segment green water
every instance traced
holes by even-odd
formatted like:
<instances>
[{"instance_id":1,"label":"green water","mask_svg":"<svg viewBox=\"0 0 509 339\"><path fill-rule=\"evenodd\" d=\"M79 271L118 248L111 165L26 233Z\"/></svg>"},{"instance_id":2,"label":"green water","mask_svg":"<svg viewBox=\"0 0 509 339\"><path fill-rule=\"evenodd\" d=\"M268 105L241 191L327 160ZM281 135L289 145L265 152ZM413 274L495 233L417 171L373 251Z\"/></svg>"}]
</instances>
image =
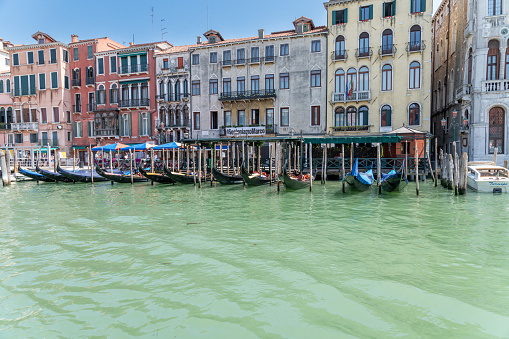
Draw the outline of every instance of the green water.
<instances>
[{"instance_id":1,"label":"green water","mask_svg":"<svg viewBox=\"0 0 509 339\"><path fill-rule=\"evenodd\" d=\"M421 195L417 198L413 182L403 194L379 197L373 192L343 195L338 182L329 182L325 188L316 183L312 195L307 191L277 193L275 187L208 187L149 185L59 184L24 182L0 189L0 338L112 337L213 338L382 338L386 337L479 338L509 337L509 195L470 194L465 197L453 197L449 191L426 184L421 184Z\"/></svg>"}]
</instances>

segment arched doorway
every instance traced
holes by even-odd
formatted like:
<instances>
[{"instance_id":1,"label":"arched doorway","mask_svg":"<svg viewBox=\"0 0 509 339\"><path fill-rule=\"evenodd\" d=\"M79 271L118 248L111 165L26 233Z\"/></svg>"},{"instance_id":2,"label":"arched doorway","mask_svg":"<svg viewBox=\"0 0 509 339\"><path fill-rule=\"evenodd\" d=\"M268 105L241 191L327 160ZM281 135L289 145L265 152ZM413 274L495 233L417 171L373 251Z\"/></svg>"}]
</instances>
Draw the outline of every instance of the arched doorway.
<instances>
[{"instance_id":1,"label":"arched doorway","mask_svg":"<svg viewBox=\"0 0 509 339\"><path fill-rule=\"evenodd\" d=\"M493 154L496 147L497 149L497 153L500 154L504 153L504 141L505 119L505 112L503 108L499 107L492 107L489 112L489 153Z\"/></svg>"}]
</instances>

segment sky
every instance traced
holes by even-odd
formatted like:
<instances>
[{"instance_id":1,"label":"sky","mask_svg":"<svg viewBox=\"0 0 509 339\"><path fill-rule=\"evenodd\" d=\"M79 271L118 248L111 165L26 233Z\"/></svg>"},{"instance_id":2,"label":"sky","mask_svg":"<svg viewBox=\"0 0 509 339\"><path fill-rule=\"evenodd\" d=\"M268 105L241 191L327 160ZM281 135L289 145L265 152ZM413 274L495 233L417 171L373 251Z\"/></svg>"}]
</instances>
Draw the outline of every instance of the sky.
<instances>
[{"instance_id":1,"label":"sky","mask_svg":"<svg viewBox=\"0 0 509 339\"><path fill-rule=\"evenodd\" d=\"M37 31L43 31L59 41L66 43L71 42L71 34L77 34L81 40L108 36L113 40L126 45L134 39L134 43L145 43L164 40L176 45L195 44L198 35L202 36L209 29L218 30L225 39L256 36L260 28L264 28L266 33L294 28L291 22L301 16L311 18L316 26L326 25L326 11L323 5L325 1L309 0L266 0L248 1L204 0L184 1L170 0L162 1L156 0L134 1L90 0L86 1L66 0L52 0L48 1L34 0L0 0L0 14L2 18L0 28L0 37L15 44L31 44L35 42L30 36ZM434 0L433 12L441 1Z\"/></svg>"}]
</instances>

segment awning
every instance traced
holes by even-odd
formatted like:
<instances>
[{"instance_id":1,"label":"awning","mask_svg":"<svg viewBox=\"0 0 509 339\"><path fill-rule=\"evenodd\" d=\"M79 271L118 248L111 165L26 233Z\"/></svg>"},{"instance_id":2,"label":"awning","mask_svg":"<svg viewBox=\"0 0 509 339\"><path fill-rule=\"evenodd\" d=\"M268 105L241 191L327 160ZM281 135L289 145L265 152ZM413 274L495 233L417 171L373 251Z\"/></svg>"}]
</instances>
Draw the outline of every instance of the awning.
<instances>
[{"instance_id":1,"label":"awning","mask_svg":"<svg viewBox=\"0 0 509 339\"><path fill-rule=\"evenodd\" d=\"M141 55L146 55L147 53L147 51L138 51L140 52L135 52L122 54L118 54L118 57L125 57Z\"/></svg>"},{"instance_id":2,"label":"awning","mask_svg":"<svg viewBox=\"0 0 509 339\"><path fill-rule=\"evenodd\" d=\"M134 151L147 150L152 148L156 145L152 144L145 143L141 144L138 144L126 147L121 149L123 151L127 151L132 150Z\"/></svg>"},{"instance_id":3,"label":"awning","mask_svg":"<svg viewBox=\"0 0 509 339\"><path fill-rule=\"evenodd\" d=\"M173 149L181 147L181 144L176 142L172 142L170 143L164 144L153 147L154 150L160 150Z\"/></svg>"},{"instance_id":4,"label":"awning","mask_svg":"<svg viewBox=\"0 0 509 339\"><path fill-rule=\"evenodd\" d=\"M85 150L88 148L85 146L72 146L71 149L80 150Z\"/></svg>"},{"instance_id":5,"label":"awning","mask_svg":"<svg viewBox=\"0 0 509 339\"><path fill-rule=\"evenodd\" d=\"M339 144L362 143L396 143L401 141L402 137L395 135L375 135L371 136L359 136L331 137L303 138L303 143L320 144Z\"/></svg>"},{"instance_id":6,"label":"awning","mask_svg":"<svg viewBox=\"0 0 509 339\"><path fill-rule=\"evenodd\" d=\"M115 151L124 148L129 146L121 143L115 143L113 144L99 146L92 148L92 151Z\"/></svg>"},{"instance_id":7,"label":"awning","mask_svg":"<svg viewBox=\"0 0 509 339\"><path fill-rule=\"evenodd\" d=\"M130 84L147 83L148 81L148 79L141 79L139 80L123 81L119 81L120 86L121 85Z\"/></svg>"}]
</instances>

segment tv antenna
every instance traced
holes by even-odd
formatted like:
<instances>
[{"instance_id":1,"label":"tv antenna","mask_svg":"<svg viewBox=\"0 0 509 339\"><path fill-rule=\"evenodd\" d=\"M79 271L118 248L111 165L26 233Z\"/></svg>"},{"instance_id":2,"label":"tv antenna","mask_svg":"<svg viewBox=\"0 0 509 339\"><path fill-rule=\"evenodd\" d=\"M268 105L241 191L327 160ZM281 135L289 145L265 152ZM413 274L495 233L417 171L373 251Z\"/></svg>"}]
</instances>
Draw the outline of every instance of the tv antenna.
<instances>
[{"instance_id":1,"label":"tv antenna","mask_svg":"<svg viewBox=\"0 0 509 339\"><path fill-rule=\"evenodd\" d=\"M163 26L163 21L165 21L165 19L161 19L161 37L162 37L161 41L164 41L164 34L167 34L167 32L163 32L168 28L164 27Z\"/></svg>"},{"instance_id":2,"label":"tv antenna","mask_svg":"<svg viewBox=\"0 0 509 339\"><path fill-rule=\"evenodd\" d=\"M209 29L209 0L207 0L207 32Z\"/></svg>"},{"instance_id":3,"label":"tv antenna","mask_svg":"<svg viewBox=\"0 0 509 339\"><path fill-rule=\"evenodd\" d=\"M152 15L151 13L152 21L152 42L154 42L154 7L151 7L151 9Z\"/></svg>"}]
</instances>

